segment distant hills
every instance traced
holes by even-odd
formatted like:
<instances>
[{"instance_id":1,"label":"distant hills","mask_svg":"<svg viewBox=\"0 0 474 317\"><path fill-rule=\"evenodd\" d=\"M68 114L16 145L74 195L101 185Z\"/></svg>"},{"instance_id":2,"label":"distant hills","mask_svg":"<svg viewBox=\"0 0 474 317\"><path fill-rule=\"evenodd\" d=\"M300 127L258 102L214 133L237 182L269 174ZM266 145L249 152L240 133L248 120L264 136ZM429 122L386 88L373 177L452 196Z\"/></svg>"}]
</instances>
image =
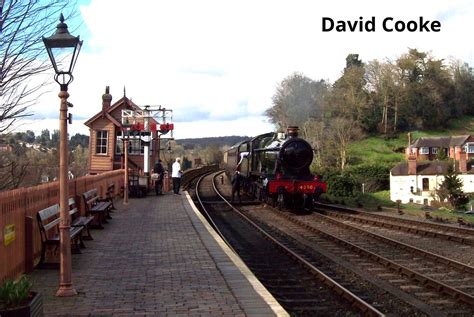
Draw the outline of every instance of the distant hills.
<instances>
[{"instance_id":1,"label":"distant hills","mask_svg":"<svg viewBox=\"0 0 474 317\"><path fill-rule=\"evenodd\" d=\"M196 147L201 147L203 148L212 145L216 145L220 147L225 146L231 146L249 138L250 137L244 136L222 136L220 137L214 137L198 138L176 139L176 143L183 146L186 149L192 149Z\"/></svg>"}]
</instances>

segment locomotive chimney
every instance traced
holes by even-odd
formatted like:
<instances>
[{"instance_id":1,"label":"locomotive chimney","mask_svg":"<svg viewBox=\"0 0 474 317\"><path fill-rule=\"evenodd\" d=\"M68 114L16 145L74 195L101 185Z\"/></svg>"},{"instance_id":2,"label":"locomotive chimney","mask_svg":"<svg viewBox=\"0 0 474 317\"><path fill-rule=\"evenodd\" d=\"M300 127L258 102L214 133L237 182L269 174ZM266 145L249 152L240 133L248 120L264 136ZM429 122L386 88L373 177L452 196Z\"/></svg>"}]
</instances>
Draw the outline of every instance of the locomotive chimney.
<instances>
[{"instance_id":1,"label":"locomotive chimney","mask_svg":"<svg viewBox=\"0 0 474 317\"><path fill-rule=\"evenodd\" d=\"M287 134L289 138L298 137L298 133L299 129L297 126L289 126L287 129Z\"/></svg>"}]
</instances>

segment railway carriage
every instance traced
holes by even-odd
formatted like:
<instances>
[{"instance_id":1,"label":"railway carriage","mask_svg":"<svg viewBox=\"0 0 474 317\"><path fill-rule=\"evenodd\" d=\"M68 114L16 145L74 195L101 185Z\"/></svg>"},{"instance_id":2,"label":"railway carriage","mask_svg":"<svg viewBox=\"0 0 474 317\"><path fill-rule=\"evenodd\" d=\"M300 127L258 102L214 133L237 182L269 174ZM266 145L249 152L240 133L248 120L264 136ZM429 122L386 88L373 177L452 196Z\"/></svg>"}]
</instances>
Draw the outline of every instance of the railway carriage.
<instances>
[{"instance_id":1,"label":"railway carriage","mask_svg":"<svg viewBox=\"0 0 474 317\"><path fill-rule=\"evenodd\" d=\"M269 203L280 208L286 207L301 208L311 208L314 202L322 193L326 192L326 183L320 181L318 177L310 173L309 167L313 159L313 150L307 141L298 137L298 127L289 127L286 133L266 133L236 144L226 152L226 170L229 175L239 170L244 179L244 190Z\"/></svg>"}]
</instances>

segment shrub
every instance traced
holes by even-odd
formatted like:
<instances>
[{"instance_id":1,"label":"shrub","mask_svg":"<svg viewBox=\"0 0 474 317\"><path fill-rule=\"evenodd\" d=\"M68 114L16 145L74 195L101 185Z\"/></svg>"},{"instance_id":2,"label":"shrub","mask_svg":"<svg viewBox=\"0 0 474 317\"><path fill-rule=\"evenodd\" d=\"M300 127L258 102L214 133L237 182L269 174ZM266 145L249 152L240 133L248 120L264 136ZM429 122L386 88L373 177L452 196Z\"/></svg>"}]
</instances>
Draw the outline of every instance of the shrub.
<instances>
[{"instance_id":1,"label":"shrub","mask_svg":"<svg viewBox=\"0 0 474 317\"><path fill-rule=\"evenodd\" d=\"M14 281L10 280L5 282L0 288L0 308L5 309L19 307L26 303L29 298L29 296L32 285L31 281L25 276L22 276L18 281Z\"/></svg>"},{"instance_id":2,"label":"shrub","mask_svg":"<svg viewBox=\"0 0 474 317\"><path fill-rule=\"evenodd\" d=\"M327 182L328 186L328 192L332 195L342 197L352 197L356 195L358 184L350 174L346 173L342 175L334 175L328 178Z\"/></svg>"},{"instance_id":3,"label":"shrub","mask_svg":"<svg viewBox=\"0 0 474 317\"><path fill-rule=\"evenodd\" d=\"M364 164L366 165L361 165L350 168L347 172L353 175L356 182L360 184L365 183L365 192L375 192L389 189L389 185L390 167L382 164Z\"/></svg>"}]
</instances>

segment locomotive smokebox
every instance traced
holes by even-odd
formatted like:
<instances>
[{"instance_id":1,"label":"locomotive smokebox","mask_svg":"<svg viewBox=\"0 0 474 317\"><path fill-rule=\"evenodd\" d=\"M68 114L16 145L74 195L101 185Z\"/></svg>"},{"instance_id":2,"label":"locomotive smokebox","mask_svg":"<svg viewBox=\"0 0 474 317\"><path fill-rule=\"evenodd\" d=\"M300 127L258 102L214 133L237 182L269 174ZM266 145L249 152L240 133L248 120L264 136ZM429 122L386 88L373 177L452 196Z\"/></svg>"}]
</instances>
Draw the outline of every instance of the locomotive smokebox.
<instances>
[{"instance_id":1,"label":"locomotive smokebox","mask_svg":"<svg viewBox=\"0 0 474 317\"><path fill-rule=\"evenodd\" d=\"M287 129L287 134L289 138L298 137L299 127L295 126L289 126Z\"/></svg>"}]
</instances>

